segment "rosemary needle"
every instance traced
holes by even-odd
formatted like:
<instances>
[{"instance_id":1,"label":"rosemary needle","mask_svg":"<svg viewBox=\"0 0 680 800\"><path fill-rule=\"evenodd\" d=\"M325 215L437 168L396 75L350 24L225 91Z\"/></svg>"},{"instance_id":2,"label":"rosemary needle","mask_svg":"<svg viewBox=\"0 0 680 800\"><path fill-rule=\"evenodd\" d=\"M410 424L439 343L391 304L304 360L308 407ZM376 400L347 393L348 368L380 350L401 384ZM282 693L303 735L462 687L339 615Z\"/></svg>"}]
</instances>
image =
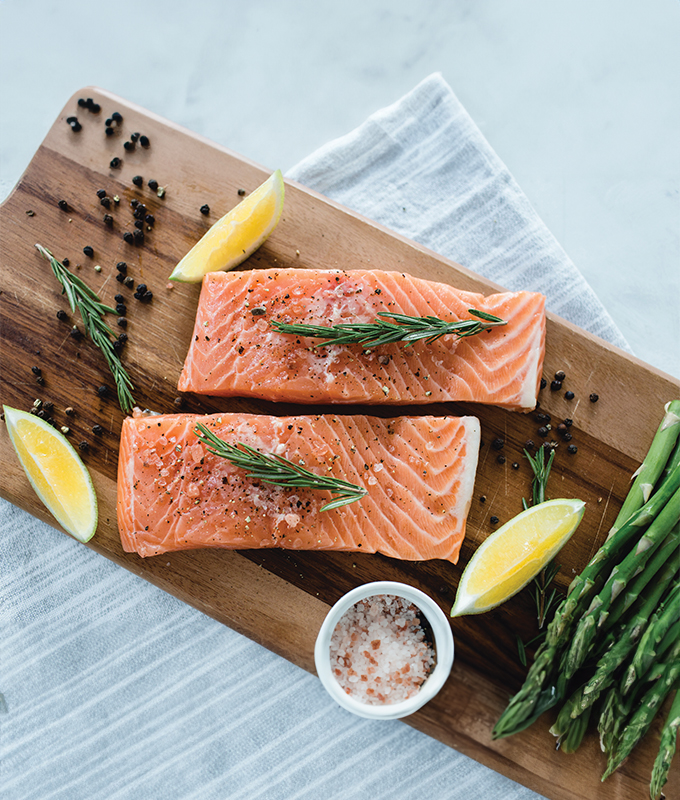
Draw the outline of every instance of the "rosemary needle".
<instances>
[{"instance_id":1,"label":"rosemary needle","mask_svg":"<svg viewBox=\"0 0 680 800\"><path fill-rule=\"evenodd\" d=\"M132 393L133 385L113 346L115 335L103 319L106 313L117 314L116 310L102 303L97 294L76 275L71 272L60 262L56 259L48 249L36 243L36 247L43 257L49 261L54 274L62 286L62 293L66 294L72 312L79 311L88 335L101 351L116 383L118 400L121 410L126 413L130 412L134 403Z\"/></svg>"},{"instance_id":2,"label":"rosemary needle","mask_svg":"<svg viewBox=\"0 0 680 800\"><path fill-rule=\"evenodd\" d=\"M321 511L331 510L359 500L368 493L366 489L334 477L318 475L276 454L265 454L245 444L232 445L224 441L214 434L208 427L201 423L197 423L194 433L206 446L210 453L226 459L236 466L248 470L248 476L265 482L289 488L306 488L329 491L337 495L330 502L321 507Z\"/></svg>"},{"instance_id":3,"label":"rosemary needle","mask_svg":"<svg viewBox=\"0 0 680 800\"><path fill-rule=\"evenodd\" d=\"M461 338L474 335L497 326L506 325L507 322L493 315L474 309L467 311L477 319L454 321L446 321L434 316L418 317L380 312L377 319L369 323L341 323L334 326L322 326L302 324L291 324L272 321L270 325L280 332L305 337L325 339L313 347L346 344L359 344L368 349L391 343L403 341L408 347L412 342L425 339L428 345L447 334L453 334Z\"/></svg>"}]
</instances>

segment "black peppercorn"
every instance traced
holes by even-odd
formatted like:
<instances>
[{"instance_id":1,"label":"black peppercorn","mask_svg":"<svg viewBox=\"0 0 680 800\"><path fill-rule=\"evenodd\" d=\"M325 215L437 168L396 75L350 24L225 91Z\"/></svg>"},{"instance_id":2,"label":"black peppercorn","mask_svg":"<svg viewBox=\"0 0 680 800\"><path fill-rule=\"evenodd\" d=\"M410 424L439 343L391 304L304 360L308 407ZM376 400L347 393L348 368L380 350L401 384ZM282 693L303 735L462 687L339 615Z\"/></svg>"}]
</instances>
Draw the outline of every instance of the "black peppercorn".
<instances>
[{"instance_id":1,"label":"black peppercorn","mask_svg":"<svg viewBox=\"0 0 680 800\"><path fill-rule=\"evenodd\" d=\"M86 451L90 448L88 442L84 440L80 442L78 446L81 451Z\"/></svg>"},{"instance_id":2,"label":"black peppercorn","mask_svg":"<svg viewBox=\"0 0 680 800\"><path fill-rule=\"evenodd\" d=\"M143 185L143 177L139 175L132 177L132 181L134 185L138 186L138 187Z\"/></svg>"},{"instance_id":3,"label":"black peppercorn","mask_svg":"<svg viewBox=\"0 0 680 800\"><path fill-rule=\"evenodd\" d=\"M107 136L111 136L114 134L114 130L112 127L108 126L106 127L105 128L105 133Z\"/></svg>"},{"instance_id":4,"label":"black peppercorn","mask_svg":"<svg viewBox=\"0 0 680 800\"><path fill-rule=\"evenodd\" d=\"M118 112L116 111L112 113L111 118L120 124L123 120L123 119L122 115Z\"/></svg>"},{"instance_id":5,"label":"black peppercorn","mask_svg":"<svg viewBox=\"0 0 680 800\"><path fill-rule=\"evenodd\" d=\"M173 404L177 407L182 407L184 403L184 398L180 396L178 396L173 400Z\"/></svg>"},{"instance_id":6,"label":"black peppercorn","mask_svg":"<svg viewBox=\"0 0 680 800\"><path fill-rule=\"evenodd\" d=\"M141 297L144 293L147 289L147 285L143 283L142 283L137 286L135 294L135 297L138 293Z\"/></svg>"},{"instance_id":7,"label":"black peppercorn","mask_svg":"<svg viewBox=\"0 0 680 800\"><path fill-rule=\"evenodd\" d=\"M562 387L562 382L559 380L553 380L550 385L551 392L552 391L557 391L561 389Z\"/></svg>"},{"instance_id":8,"label":"black peppercorn","mask_svg":"<svg viewBox=\"0 0 680 800\"><path fill-rule=\"evenodd\" d=\"M143 220L146 211L145 207L140 203L134 210L133 217L138 220Z\"/></svg>"},{"instance_id":9,"label":"black peppercorn","mask_svg":"<svg viewBox=\"0 0 680 800\"><path fill-rule=\"evenodd\" d=\"M555 380L561 381L565 381L566 376L565 372L561 370L560 370L556 372L554 376Z\"/></svg>"},{"instance_id":10,"label":"black peppercorn","mask_svg":"<svg viewBox=\"0 0 680 800\"><path fill-rule=\"evenodd\" d=\"M127 326L127 319L124 317L119 317L117 321L118 326L124 328Z\"/></svg>"},{"instance_id":11,"label":"black peppercorn","mask_svg":"<svg viewBox=\"0 0 680 800\"><path fill-rule=\"evenodd\" d=\"M133 236L135 244L142 244L144 241L144 235L143 231L139 230L135 230Z\"/></svg>"},{"instance_id":12,"label":"black peppercorn","mask_svg":"<svg viewBox=\"0 0 680 800\"><path fill-rule=\"evenodd\" d=\"M519 468L519 463L517 462L513 462L512 465L512 469L514 470L518 470Z\"/></svg>"},{"instance_id":13,"label":"black peppercorn","mask_svg":"<svg viewBox=\"0 0 680 800\"><path fill-rule=\"evenodd\" d=\"M77 117L73 116L71 116L66 118L66 122L70 125L77 121Z\"/></svg>"},{"instance_id":14,"label":"black peppercorn","mask_svg":"<svg viewBox=\"0 0 680 800\"><path fill-rule=\"evenodd\" d=\"M538 435L544 438L548 435L548 428L543 426L537 430Z\"/></svg>"},{"instance_id":15,"label":"black peppercorn","mask_svg":"<svg viewBox=\"0 0 680 800\"><path fill-rule=\"evenodd\" d=\"M124 282L125 278L124 274L120 273L119 272L116 276L116 280L120 283L122 283Z\"/></svg>"},{"instance_id":16,"label":"black peppercorn","mask_svg":"<svg viewBox=\"0 0 680 800\"><path fill-rule=\"evenodd\" d=\"M72 125L71 128L73 132L78 132L82 129L82 125L76 120Z\"/></svg>"},{"instance_id":17,"label":"black peppercorn","mask_svg":"<svg viewBox=\"0 0 680 800\"><path fill-rule=\"evenodd\" d=\"M64 211L68 211L69 209L67 201L66 201L62 199L58 203L59 208Z\"/></svg>"},{"instance_id":18,"label":"black peppercorn","mask_svg":"<svg viewBox=\"0 0 680 800\"><path fill-rule=\"evenodd\" d=\"M208 204L205 204L200 207L200 211L202 214L207 216L210 212L210 208Z\"/></svg>"},{"instance_id":19,"label":"black peppercorn","mask_svg":"<svg viewBox=\"0 0 680 800\"><path fill-rule=\"evenodd\" d=\"M507 461L506 460L505 456L501 454L497 457L497 461L499 464L503 464Z\"/></svg>"},{"instance_id":20,"label":"black peppercorn","mask_svg":"<svg viewBox=\"0 0 680 800\"><path fill-rule=\"evenodd\" d=\"M75 339L79 339L83 336L82 335L80 331L76 325L75 325L71 328L70 332L70 336Z\"/></svg>"},{"instance_id":21,"label":"black peppercorn","mask_svg":"<svg viewBox=\"0 0 680 800\"><path fill-rule=\"evenodd\" d=\"M595 393L591 393L589 397L589 399L591 403L595 403L599 400L599 396Z\"/></svg>"},{"instance_id":22,"label":"black peppercorn","mask_svg":"<svg viewBox=\"0 0 680 800\"><path fill-rule=\"evenodd\" d=\"M87 107L87 103L85 99L83 98L79 98L77 102L78 106L81 107Z\"/></svg>"},{"instance_id":23,"label":"black peppercorn","mask_svg":"<svg viewBox=\"0 0 680 800\"><path fill-rule=\"evenodd\" d=\"M151 214L146 214L144 220L145 218L145 222L152 227L155 223L155 217Z\"/></svg>"},{"instance_id":24,"label":"black peppercorn","mask_svg":"<svg viewBox=\"0 0 680 800\"><path fill-rule=\"evenodd\" d=\"M36 379L36 382L41 386L45 384L45 381L43 377L42 376L38 376Z\"/></svg>"},{"instance_id":25,"label":"black peppercorn","mask_svg":"<svg viewBox=\"0 0 680 800\"><path fill-rule=\"evenodd\" d=\"M564 397L565 395L565 399L570 400L574 399L574 392L570 391L566 391Z\"/></svg>"},{"instance_id":26,"label":"black peppercorn","mask_svg":"<svg viewBox=\"0 0 680 800\"><path fill-rule=\"evenodd\" d=\"M573 424L573 420L569 418L564 419L564 423L567 427L571 427Z\"/></svg>"},{"instance_id":27,"label":"black peppercorn","mask_svg":"<svg viewBox=\"0 0 680 800\"><path fill-rule=\"evenodd\" d=\"M113 227L113 217L109 214L105 214L103 218L104 223L109 227Z\"/></svg>"},{"instance_id":28,"label":"black peppercorn","mask_svg":"<svg viewBox=\"0 0 680 800\"><path fill-rule=\"evenodd\" d=\"M119 356L122 352L123 348L123 344L119 340L115 340L112 345L114 352Z\"/></svg>"},{"instance_id":29,"label":"black peppercorn","mask_svg":"<svg viewBox=\"0 0 680 800\"><path fill-rule=\"evenodd\" d=\"M261 316L266 314L266 308L262 307L257 307L251 310L251 314L254 316Z\"/></svg>"},{"instance_id":30,"label":"black peppercorn","mask_svg":"<svg viewBox=\"0 0 680 800\"><path fill-rule=\"evenodd\" d=\"M568 432L565 432L562 436L563 440L567 442L572 440L572 434Z\"/></svg>"},{"instance_id":31,"label":"black peppercorn","mask_svg":"<svg viewBox=\"0 0 680 800\"><path fill-rule=\"evenodd\" d=\"M105 122L105 126L111 126L113 123L113 119L111 118L107 118Z\"/></svg>"},{"instance_id":32,"label":"black peppercorn","mask_svg":"<svg viewBox=\"0 0 680 800\"><path fill-rule=\"evenodd\" d=\"M575 454L576 453L578 449L576 445L570 444L567 448L567 452L571 454Z\"/></svg>"},{"instance_id":33,"label":"black peppercorn","mask_svg":"<svg viewBox=\"0 0 680 800\"><path fill-rule=\"evenodd\" d=\"M98 387L97 392L100 397L104 397L108 396L109 392L109 390L107 386L106 385L102 385Z\"/></svg>"},{"instance_id":34,"label":"black peppercorn","mask_svg":"<svg viewBox=\"0 0 680 800\"><path fill-rule=\"evenodd\" d=\"M116 313L121 317L126 315L126 307L124 303L119 302L116 306Z\"/></svg>"},{"instance_id":35,"label":"black peppercorn","mask_svg":"<svg viewBox=\"0 0 680 800\"><path fill-rule=\"evenodd\" d=\"M120 158L116 157L115 157L111 160L110 164L110 168L115 169L120 167L122 162Z\"/></svg>"},{"instance_id":36,"label":"black peppercorn","mask_svg":"<svg viewBox=\"0 0 680 800\"><path fill-rule=\"evenodd\" d=\"M134 209L139 205L139 201L138 200L133 198L130 202L130 206Z\"/></svg>"},{"instance_id":37,"label":"black peppercorn","mask_svg":"<svg viewBox=\"0 0 680 800\"><path fill-rule=\"evenodd\" d=\"M501 438L496 438L492 443L492 448L496 450L499 450L503 448L505 443L503 439Z\"/></svg>"},{"instance_id":38,"label":"black peppercorn","mask_svg":"<svg viewBox=\"0 0 680 800\"><path fill-rule=\"evenodd\" d=\"M157 190L159 185L157 181L154 179L152 179L148 181L148 185L149 187L152 191L156 191Z\"/></svg>"},{"instance_id":39,"label":"black peppercorn","mask_svg":"<svg viewBox=\"0 0 680 800\"><path fill-rule=\"evenodd\" d=\"M94 249L90 246L86 246L83 248L83 252L86 256L91 257L93 257L94 253Z\"/></svg>"},{"instance_id":40,"label":"black peppercorn","mask_svg":"<svg viewBox=\"0 0 680 800\"><path fill-rule=\"evenodd\" d=\"M237 192L238 195L240 196L244 196L246 193L245 189L239 188Z\"/></svg>"},{"instance_id":41,"label":"black peppercorn","mask_svg":"<svg viewBox=\"0 0 680 800\"><path fill-rule=\"evenodd\" d=\"M41 375L41 368L37 366L32 366L32 370L33 374L37 375Z\"/></svg>"},{"instance_id":42,"label":"black peppercorn","mask_svg":"<svg viewBox=\"0 0 680 800\"><path fill-rule=\"evenodd\" d=\"M125 297L121 294L116 294L114 297L114 301L117 303L124 303L125 301Z\"/></svg>"},{"instance_id":43,"label":"black peppercorn","mask_svg":"<svg viewBox=\"0 0 680 800\"><path fill-rule=\"evenodd\" d=\"M535 445L533 441L534 440L527 440L525 443L525 449L529 450L533 449Z\"/></svg>"},{"instance_id":44,"label":"black peppercorn","mask_svg":"<svg viewBox=\"0 0 680 800\"><path fill-rule=\"evenodd\" d=\"M495 515L492 515L490 518L490 523L494 525L498 523L499 522L499 518Z\"/></svg>"},{"instance_id":45,"label":"black peppercorn","mask_svg":"<svg viewBox=\"0 0 680 800\"><path fill-rule=\"evenodd\" d=\"M138 132L133 132L131 135L131 141L136 142L138 141L140 137L140 133Z\"/></svg>"},{"instance_id":46,"label":"black peppercorn","mask_svg":"<svg viewBox=\"0 0 680 800\"><path fill-rule=\"evenodd\" d=\"M134 237L132 233L128 231L123 234L123 238L125 242L129 244L133 244L134 242Z\"/></svg>"},{"instance_id":47,"label":"black peppercorn","mask_svg":"<svg viewBox=\"0 0 680 800\"><path fill-rule=\"evenodd\" d=\"M139 137L140 146L145 147L145 148L150 146L150 141L148 137L144 135L143 135Z\"/></svg>"},{"instance_id":48,"label":"black peppercorn","mask_svg":"<svg viewBox=\"0 0 680 800\"><path fill-rule=\"evenodd\" d=\"M535 420L538 422L549 422L552 420L551 419L550 415L542 412L540 412L535 415Z\"/></svg>"},{"instance_id":49,"label":"black peppercorn","mask_svg":"<svg viewBox=\"0 0 680 800\"><path fill-rule=\"evenodd\" d=\"M145 224L143 220L135 220L134 225L136 229L143 230L145 225Z\"/></svg>"},{"instance_id":50,"label":"black peppercorn","mask_svg":"<svg viewBox=\"0 0 680 800\"><path fill-rule=\"evenodd\" d=\"M40 409L35 412L38 417L42 419L44 419L47 417L47 413L42 409Z\"/></svg>"},{"instance_id":51,"label":"black peppercorn","mask_svg":"<svg viewBox=\"0 0 680 800\"><path fill-rule=\"evenodd\" d=\"M106 208L110 208L111 203L111 199L107 196L104 197L100 199L100 204Z\"/></svg>"},{"instance_id":52,"label":"black peppercorn","mask_svg":"<svg viewBox=\"0 0 680 800\"><path fill-rule=\"evenodd\" d=\"M92 431L95 435L100 436L104 433L104 430L101 425L97 424L96 424L92 427Z\"/></svg>"},{"instance_id":53,"label":"black peppercorn","mask_svg":"<svg viewBox=\"0 0 680 800\"><path fill-rule=\"evenodd\" d=\"M132 288L134 284L134 279L130 276L128 276L124 278L124 285L129 288Z\"/></svg>"},{"instance_id":54,"label":"black peppercorn","mask_svg":"<svg viewBox=\"0 0 680 800\"><path fill-rule=\"evenodd\" d=\"M102 189L101 189L96 192L97 196L97 197L101 199L105 197L107 193L106 190Z\"/></svg>"},{"instance_id":55,"label":"black peppercorn","mask_svg":"<svg viewBox=\"0 0 680 800\"><path fill-rule=\"evenodd\" d=\"M102 107L98 104L93 102L89 104L89 108L90 112L96 114L100 112L101 108Z\"/></svg>"},{"instance_id":56,"label":"black peppercorn","mask_svg":"<svg viewBox=\"0 0 680 800\"><path fill-rule=\"evenodd\" d=\"M65 311L61 310L58 310L56 315L58 320L63 321L67 319L67 315Z\"/></svg>"},{"instance_id":57,"label":"black peppercorn","mask_svg":"<svg viewBox=\"0 0 680 800\"><path fill-rule=\"evenodd\" d=\"M544 389L547 385L547 381L545 378L541 378L540 385L540 389Z\"/></svg>"},{"instance_id":58,"label":"black peppercorn","mask_svg":"<svg viewBox=\"0 0 680 800\"><path fill-rule=\"evenodd\" d=\"M481 503L485 503L487 498L485 498L487 497L483 495L481 496L480 497L480 501Z\"/></svg>"},{"instance_id":59,"label":"black peppercorn","mask_svg":"<svg viewBox=\"0 0 680 800\"><path fill-rule=\"evenodd\" d=\"M117 271L123 274L127 274L127 263L123 261L119 261L116 265L116 267Z\"/></svg>"},{"instance_id":60,"label":"black peppercorn","mask_svg":"<svg viewBox=\"0 0 680 800\"><path fill-rule=\"evenodd\" d=\"M70 262L68 258L63 258L62 261L63 266L69 267Z\"/></svg>"},{"instance_id":61,"label":"black peppercorn","mask_svg":"<svg viewBox=\"0 0 680 800\"><path fill-rule=\"evenodd\" d=\"M121 343L123 343L127 342L128 338L128 337L127 333L122 332L124 333L119 334L118 339Z\"/></svg>"},{"instance_id":62,"label":"black peppercorn","mask_svg":"<svg viewBox=\"0 0 680 800\"><path fill-rule=\"evenodd\" d=\"M130 141L125 141L127 142L124 142L123 146L126 151L131 151L135 150L135 143Z\"/></svg>"},{"instance_id":63,"label":"black peppercorn","mask_svg":"<svg viewBox=\"0 0 680 800\"><path fill-rule=\"evenodd\" d=\"M567 427L564 422L562 422L557 425L557 431L562 434L563 433L567 431Z\"/></svg>"},{"instance_id":64,"label":"black peppercorn","mask_svg":"<svg viewBox=\"0 0 680 800\"><path fill-rule=\"evenodd\" d=\"M150 291L146 291L142 297L141 300L146 303L150 302L153 298L153 293Z\"/></svg>"},{"instance_id":65,"label":"black peppercorn","mask_svg":"<svg viewBox=\"0 0 680 800\"><path fill-rule=\"evenodd\" d=\"M54 406L53 402L49 401L45 401L47 402L43 403L42 408L48 413L52 411L54 407Z\"/></svg>"}]
</instances>

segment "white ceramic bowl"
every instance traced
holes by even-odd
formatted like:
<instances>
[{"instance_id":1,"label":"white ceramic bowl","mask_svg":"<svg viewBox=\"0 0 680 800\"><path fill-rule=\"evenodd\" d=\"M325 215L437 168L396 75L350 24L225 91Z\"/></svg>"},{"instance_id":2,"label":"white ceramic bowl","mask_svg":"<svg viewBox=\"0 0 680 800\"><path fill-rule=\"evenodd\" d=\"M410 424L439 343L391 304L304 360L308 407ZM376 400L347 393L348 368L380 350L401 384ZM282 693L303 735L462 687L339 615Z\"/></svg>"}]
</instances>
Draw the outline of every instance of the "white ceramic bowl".
<instances>
[{"instance_id":1,"label":"white ceramic bowl","mask_svg":"<svg viewBox=\"0 0 680 800\"><path fill-rule=\"evenodd\" d=\"M398 719L414 713L437 694L449 676L454 658L454 643L449 620L437 604L422 591L403 583L386 581L363 584L344 595L330 610L318 634L315 646L315 664L318 676L331 697L342 707L358 716L374 719ZM330 642L335 627L344 614L358 602L373 595L388 595L399 596L416 605L422 612L431 626L436 652L435 668L414 696L404 701L391 704L368 705L350 697L341 687L332 674L330 663Z\"/></svg>"}]
</instances>

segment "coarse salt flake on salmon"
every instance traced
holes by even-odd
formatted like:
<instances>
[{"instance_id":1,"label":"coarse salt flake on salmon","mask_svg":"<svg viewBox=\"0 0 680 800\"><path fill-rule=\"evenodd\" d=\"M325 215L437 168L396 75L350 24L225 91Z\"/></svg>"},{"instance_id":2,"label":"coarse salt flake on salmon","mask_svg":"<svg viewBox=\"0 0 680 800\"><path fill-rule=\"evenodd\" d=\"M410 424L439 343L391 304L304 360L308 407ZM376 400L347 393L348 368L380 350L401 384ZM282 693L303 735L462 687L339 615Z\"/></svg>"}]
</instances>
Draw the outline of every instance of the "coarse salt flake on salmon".
<instances>
[{"instance_id":1,"label":"coarse salt flake on salmon","mask_svg":"<svg viewBox=\"0 0 680 800\"><path fill-rule=\"evenodd\" d=\"M234 413L207 415L139 415L123 420L118 469L118 526L124 550L145 557L171 551L211 547L246 549L278 547L295 549L375 552L405 560L443 559L456 563L463 538L474 485L480 441L480 425L476 417L405 417L384 419L370 416L317 415L280 417ZM258 481L226 459L211 453L195 434L197 423L202 423L230 445L242 443L265 453L277 454L317 474L332 476L365 488L368 492L359 500L338 508L319 510L332 499L329 491L287 488Z\"/></svg>"},{"instance_id":2,"label":"coarse salt flake on salmon","mask_svg":"<svg viewBox=\"0 0 680 800\"><path fill-rule=\"evenodd\" d=\"M178 385L179 390L218 396L250 396L277 402L364 404L423 404L451 401L484 403L526 412L535 408L545 350L545 296L532 292L505 292L486 296L400 273L375 270L266 269L227 273L215 272L204 277L192 338ZM507 324L464 338L449 334L429 343L421 339L406 347L404 341L378 346L368 353L358 344L315 346L320 340L278 332L270 323L326 325L373 322L379 313L437 317L450 322L471 319L470 308L502 318Z\"/></svg>"}]
</instances>

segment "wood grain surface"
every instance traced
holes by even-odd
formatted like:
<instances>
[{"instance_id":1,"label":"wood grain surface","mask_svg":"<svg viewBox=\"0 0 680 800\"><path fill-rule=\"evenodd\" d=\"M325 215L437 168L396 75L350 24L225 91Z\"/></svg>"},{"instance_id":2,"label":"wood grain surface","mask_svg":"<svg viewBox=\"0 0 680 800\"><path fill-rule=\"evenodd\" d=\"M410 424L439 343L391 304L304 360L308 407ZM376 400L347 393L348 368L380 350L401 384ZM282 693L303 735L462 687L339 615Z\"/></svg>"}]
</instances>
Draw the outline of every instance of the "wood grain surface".
<instances>
[{"instance_id":1,"label":"wood grain surface","mask_svg":"<svg viewBox=\"0 0 680 800\"><path fill-rule=\"evenodd\" d=\"M167 277L178 260L209 226L264 180L271 171L104 91L88 87L70 99L13 192L0 209L0 402L28 410L36 397L54 404L52 414L58 425L68 425L73 443L88 442L83 457L93 477L100 504L100 524L89 547L311 672L314 640L327 608L351 587L375 579L403 580L429 593L448 614L462 569L477 546L493 530L492 515L504 522L521 510L521 497L529 495L530 468L521 451L526 441L542 442L534 414L524 415L491 408L451 404L428 407L427 414L475 413L481 420L483 445L467 533L458 567L444 562L407 563L376 555L277 551L192 551L145 559L122 552L115 519L117 452L122 417L102 355L87 340L70 336L73 318L46 261L36 252L35 242L50 248L113 306L116 293L126 296L129 340L122 356L134 383L136 405L159 412L236 410L277 414L304 413L311 409L253 401L178 396L176 385L190 339L199 289L197 285L168 285ZM555 752L549 713L525 733L493 743L490 736L493 725L526 672L517 657L516 636L528 640L537 632L533 602L525 591L493 613L452 621L457 657L450 679L438 697L406 722L554 800L647 798L650 771L657 749L660 720L624 766L604 784L599 781L606 761L592 735L575 756ZM548 494L581 498L588 503L582 525L562 552L558 584L563 590L603 541L625 495L631 475L646 452L667 401L680 395L680 383L561 319L549 315L544 376L563 370L567 376L562 392L541 391L540 411L551 414L553 426L567 416L578 452L572 456L552 430L547 438L559 442ZM462 267L288 180L283 217L269 240L242 267L374 268L396 270L487 294L499 288ZM35 496L15 458L4 425L0 427L2 496L51 524L56 524ZM143 201L156 220L141 246L126 244L122 233L134 230L130 200ZM144 283L154 294L151 304L141 304L116 278L118 261L125 261L135 284ZM122 145L135 130L149 137L150 147L127 152ZM117 109L125 118L113 136L104 136L105 119ZM676 764L667 787L667 797L680 796L680 772ZM78 97L92 97L102 105L98 115L77 106ZM370 409L371 414L423 413L424 408ZM101 188L120 201L104 209L96 193ZM505 440L503 464L491 444L498 436ZM151 178L167 191L162 199L146 185ZM74 133L65 119L77 115L83 128ZM40 367L45 384L37 384L32 366ZM105 212L114 217L111 228L102 222ZM132 184L136 174L145 178L142 188ZM68 311L68 321L57 320L58 310ZM103 398L96 390L103 385L112 390ZM119 168L109 167L114 156L123 160ZM209 217L199 212L205 202L211 207ZM82 252L87 244L95 250L92 258ZM567 388L576 395L570 402L563 397ZM588 402L592 392L599 394L599 403Z\"/></svg>"}]
</instances>

